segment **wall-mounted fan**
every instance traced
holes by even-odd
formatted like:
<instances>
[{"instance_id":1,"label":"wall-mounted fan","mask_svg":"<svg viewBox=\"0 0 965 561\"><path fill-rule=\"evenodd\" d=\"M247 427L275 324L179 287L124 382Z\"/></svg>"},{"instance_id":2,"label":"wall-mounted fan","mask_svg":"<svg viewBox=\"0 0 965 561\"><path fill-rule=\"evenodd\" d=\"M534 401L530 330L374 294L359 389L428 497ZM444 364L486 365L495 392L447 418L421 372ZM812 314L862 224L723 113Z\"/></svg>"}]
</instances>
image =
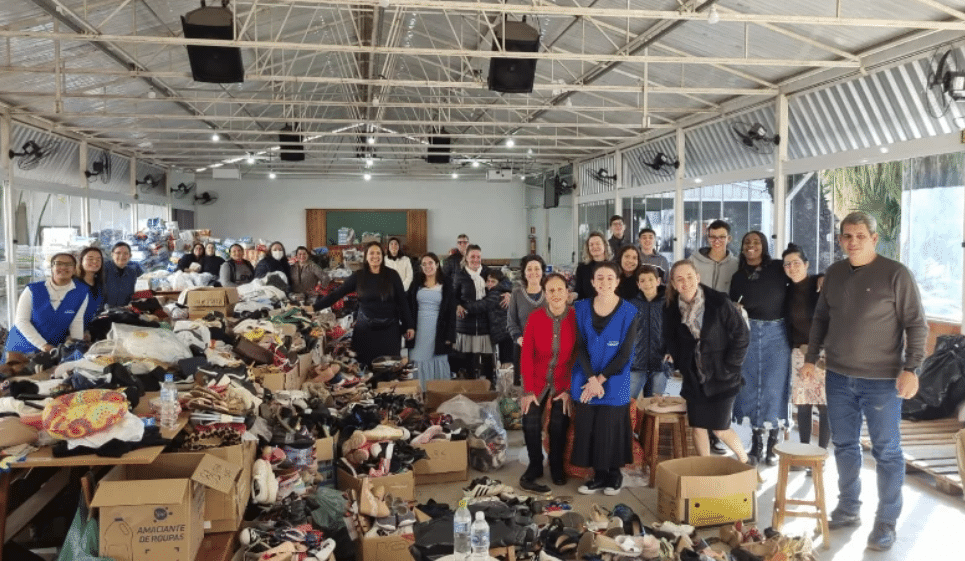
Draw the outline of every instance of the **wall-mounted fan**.
<instances>
[{"instance_id":1,"label":"wall-mounted fan","mask_svg":"<svg viewBox=\"0 0 965 561\"><path fill-rule=\"evenodd\" d=\"M196 183L192 182L190 183L186 183L182 182L172 189L171 194L176 198L181 199L187 196L190 192L196 188Z\"/></svg>"},{"instance_id":2,"label":"wall-mounted fan","mask_svg":"<svg viewBox=\"0 0 965 561\"><path fill-rule=\"evenodd\" d=\"M37 168L44 159L50 156L53 151L49 146L43 146L32 140L28 140L22 145L20 153L10 148L8 152L10 159L17 158L17 166L22 170L31 170Z\"/></svg>"},{"instance_id":3,"label":"wall-mounted fan","mask_svg":"<svg viewBox=\"0 0 965 561\"><path fill-rule=\"evenodd\" d=\"M136 185L140 186L142 192L151 192L157 190L163 189L165 176L162 172L159 174L146 174L142 180L136 181Z\"/></svg>"},{"instance_id":4,"label":"wall-mounted fan","mask_svg":"<svg viewBox=\"0 0 965 561\"><path fill-rule=\"evenodd\" d=\"M965 63L958 49L951 49L944 51L937 51L930 60L926 83L922 92L922 101L931 116L937 119L942 117L947 113L951 103L965 101Z\"/></svg>"},{"instance_id":5,"label":"wall-mounted fan","mask_svg":"<svg viewBox=\"0 0 965 561\"><path fill-rule=\"evenodd\" d=\"M83 173L88 180L97 179L106 184L111 182L111 155L107 152L101 152L95 160L91 164L91 168Z\"/></svg>"},{"instance_id":6,"label":"wall-mounted fan","mask_svg":"<svg viewBox=\"0 0 965 561\"><path fill-rule=\"evenodd\" d=\"M679 167L679 160L671 158L662 152L645 152L640 159L641 163L651 172L656 175L665 176L673 176L675 172Z\"/></svg>"},{"instance_id":7,"label":"wall-mounted fan","mask_svg":"<svg viewBox=\"0 0 965 561\"><path fill-rule=\"evenodd\" d=\"M202 205L209 205L215 203L218 199L218 194L209 191L205 191L194 197L195 204Z\"/></svg>"},{"instance_id":8,"label":"wall-mounted fan","mask_svg":"<svg viewBox=\"0 0 965 561\"><path fill-rule=\"evenodd\" d=\"M606 185L611 185L615 182L617 178L617 174L612 174L604 168L601 168L597 170L590 173L591 177L600 182Z\"/></svg>"},{"instance_id":9,"label":"wall-mounted fan","mask_svg":"<svg viewBox=\"0 0 965 561\"><path fill-rule=\"evenodd\" d=\"M731 125L732 131L738 141L748 149L759 154L769 154L773 153L774 147L780 143L780 136L775 134L771 136L763 125L759 123L736 122Z\"/></svg>"}]
</instances>

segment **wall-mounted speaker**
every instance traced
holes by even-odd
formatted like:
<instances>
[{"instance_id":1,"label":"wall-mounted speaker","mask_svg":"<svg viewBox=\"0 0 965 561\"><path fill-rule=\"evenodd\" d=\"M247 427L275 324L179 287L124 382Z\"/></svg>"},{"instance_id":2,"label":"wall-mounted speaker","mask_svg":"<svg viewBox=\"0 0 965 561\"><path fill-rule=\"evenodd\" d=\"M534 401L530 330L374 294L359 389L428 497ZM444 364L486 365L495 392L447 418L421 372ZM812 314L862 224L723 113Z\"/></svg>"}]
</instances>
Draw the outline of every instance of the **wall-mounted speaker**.
<instances>
[{"instance_id":1,"label":"wall-mounted speaker","mask_svg":"<svg viewBox=\"0 0 965 561\"><path fill-rule=\"evenodd\" d=\"M279 137L280 146L279 155L280 160L287 161L305 161L304 145L302 144L302 136L296 132L300 127L287 124L281 130Z\"/></svg>"},{"instance_id":2,"label":"wall-mounted speaker","mask_svg":"<svg viewBox=\"0 0 965 561\"><path fill-rule=\"evenodd\" d=\"M537 59L499 58L490 58L490 66L488 80L488 88L492 91L507 93L532 93ZM538 52L540 36L538 30L528 25L524 22L505 21L494 29L496 35L493 45L493 50L498 51L505 42L505 52Z\"/></svg>"},{"instance_id":3,"label":"wall-mounted speaker","mask_svg":"<svg viewBox=\"0 0 965 561\"><path fill-rule=\"evenodd\" d=\"M239 83L244 81L244 69L240 47L223 47L188 45L187 48L193 79L198 82L213 83ZM225 7L206 7L202 1L202 7L185 14L181 18L184 36L189 39L203 39L234 40L234 17L232 11Z\"/></svg>"},{"instance_id":4,"label":"wall-mounted speaker","mask_svg":"<svg viewBox=\"0 0 965 561\"><path fill-rule=\"evenodd\" d=\"M428 148L427 163L434 164L447 164L451 162L450 152L451 138L448 136L434 136L429 139L430 144ZM444 128L440 133L445 134Z\"/></svg>"}]
</instances>

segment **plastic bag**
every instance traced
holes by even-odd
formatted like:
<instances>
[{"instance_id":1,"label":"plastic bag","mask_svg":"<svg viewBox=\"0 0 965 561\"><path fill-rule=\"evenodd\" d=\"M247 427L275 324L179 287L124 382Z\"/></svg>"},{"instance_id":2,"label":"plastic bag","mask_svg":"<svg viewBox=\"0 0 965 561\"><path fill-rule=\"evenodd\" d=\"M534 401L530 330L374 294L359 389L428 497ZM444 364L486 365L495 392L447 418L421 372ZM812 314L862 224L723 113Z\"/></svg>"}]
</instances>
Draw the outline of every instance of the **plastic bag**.
<instances>
[{"instance_id":1,"label":"plastic bag","mask_svg":"<svg viewBox=\"0 0 965 561\"><path fill-rule=\"evenodd\" d=\"M955 413L957 407L965 398L965 335L947 335L938 337L934 353L923 362L919 379L919 392L911 399L905 400L902 405L902 419L925 420L949 417Z\"/></svg>"},{"instance_id":2,"label":"plastic bag","mask_svg":"<svg viewBox=\"0 0 965 561\"><path fill-rule=\"evenodd\" d=\"M97 518L89 517L88 509L85 503L81 498L74 518L58 555L55 561L112 561L107 557L100 557L96 555L99 549L99 532Z\"/></svg>"},{"instance_id":3,"label":"plastic bag","mask_svg":"<svg viewBox=\"0 0 965 561\"><path fill-rule=\"evenodd\" d=\"M465 426L472 429L477 427L483 423L482 410L479 404L462 395L458 395L441 404L437 409L437 413L450 415L454 421L460 422Z\"/></svg>"},{"instance_id":4,"label":"plastic bag","mask_svg":"<svg viewBox=\"0 0 965 561\"><path fill-rule=\"evenodd\" d=\"M109 339L115 342L114 356L152 359L167 363L173 363L193 356L187 345L176 336L173 332L158 328L141 327L115 323L109 334Z\"/></svg>"},{"instance_id":5,"label":"plastic bag","mask_svg":"<svg viewBox=\"0 0 965 561\"><path fill-rule=\"evenodd\" d=\"M507 461L507 435L502 423L498 400L479 404L482 422L471 432L468 438L469 452L469 460L471 467L480 471L487 472L496 470L502 467Z\"/></svg>"}]
</instances>

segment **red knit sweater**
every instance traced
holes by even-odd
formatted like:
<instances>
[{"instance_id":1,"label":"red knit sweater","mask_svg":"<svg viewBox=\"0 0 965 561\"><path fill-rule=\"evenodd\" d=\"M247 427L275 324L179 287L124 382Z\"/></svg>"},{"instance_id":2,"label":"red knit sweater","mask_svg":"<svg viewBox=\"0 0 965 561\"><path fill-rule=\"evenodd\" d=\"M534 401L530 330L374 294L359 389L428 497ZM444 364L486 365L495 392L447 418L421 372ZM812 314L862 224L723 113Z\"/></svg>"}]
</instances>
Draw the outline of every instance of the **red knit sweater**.
<instances>
[{"instance_id":1,"label":"red knit sweater","mask_svg":"<svg viewBox=\"0 0 965 561\"><path fill-rule=\"evenodd\" d=\"M545 308L539 308L530 315L525 326L520 361L521 374L524 392L540 396L547 384L547 374L552 357L553 345L553 321ZM560 326L559 355L553 374L555 395L570 389L576 339L576 323L574 310L570 307Z\"/></svg>"}]
</instances>

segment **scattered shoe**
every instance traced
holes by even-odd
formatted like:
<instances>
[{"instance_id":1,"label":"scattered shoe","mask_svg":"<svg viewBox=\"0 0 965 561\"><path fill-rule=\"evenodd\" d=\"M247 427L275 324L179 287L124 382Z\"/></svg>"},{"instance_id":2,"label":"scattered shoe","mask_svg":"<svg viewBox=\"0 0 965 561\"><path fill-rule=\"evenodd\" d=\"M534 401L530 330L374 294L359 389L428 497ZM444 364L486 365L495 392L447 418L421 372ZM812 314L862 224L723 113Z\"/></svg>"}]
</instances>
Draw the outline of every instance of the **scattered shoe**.
<instances>
[{"instance_id":1,"label":"scattered shoe","mask_svg":"<svg viewBox=\"0 0 965 561\"><path fill-rule=\"evenodd\" d=\"M534 478L530 478L523 475L519 480L519 487L524 490L540 494L550 494L552 491L550 487L540 483Z\"/></svg>"},{"instance_id":2,"label":"scattered shoe","mask_svg":"<svg viewBox=\"0 0 965 561\"><path fill-rule=\"evenodd\" d=\"M585 483L578 488L578 492L585 495L594 494L598 491L603 490L606 486L605 478L601 475L601 476L594 475L594 478Z\"/></svg>"},{"instance_id":3,"label":"scattered shoe","mask_svg":"<svg viewBox=\"0 0 965 561\"><path fill-rule=\"evenodd\" d=\"M847 513L836 508L832 511L828 521L828 526L829 530L834 530L847 527L855 527L860 526L861 523L859 514L853 514Z\"/></svg>"},{"instance_id":4,"label":"scattered shoe","mask_svg":"<svg viewBox=\"0 0 965 561\"><path fill-rule=\"evenodd\" d=\"M896 540L895 525L884 522L876 521L873 529L868 538L867 548L876 551L886 551L890 550Z\"/></svg>"}]
</instances>

